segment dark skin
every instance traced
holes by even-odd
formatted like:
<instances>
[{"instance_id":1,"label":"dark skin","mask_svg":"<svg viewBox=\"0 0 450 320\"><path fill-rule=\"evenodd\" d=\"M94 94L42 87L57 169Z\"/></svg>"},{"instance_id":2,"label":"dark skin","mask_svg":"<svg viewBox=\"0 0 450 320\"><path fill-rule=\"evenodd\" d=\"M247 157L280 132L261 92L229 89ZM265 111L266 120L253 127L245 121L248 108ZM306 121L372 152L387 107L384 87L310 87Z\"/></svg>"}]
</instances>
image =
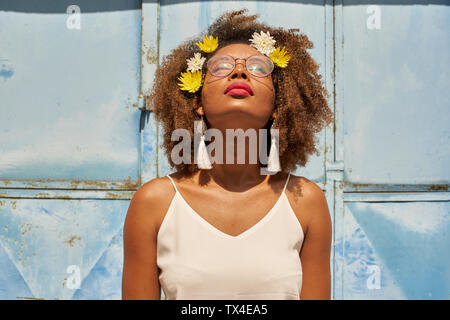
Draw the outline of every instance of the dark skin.
<instances>
[{"instance_id":1,"label":"dark skin","mask_svg":"<svg viewBox=\"0 0 450 320\"><path fill-rule=\"evenodd\" d=\"M186 176L180 173L171 174L181 195L199 215L217 229L232 236L237 236L259 222L268 213L280 196L287 177L287 173L278 173L274 175L261 175L259 164L214 164L212 170L198 170L193 176ZM158 277L159 271L156 262L157 234L166 213L175 194L175 190L167 177L152 179L139 188L130 203L124 226L124 260L122 284L122 299L142 299L159 300L161 289ZM264 128L270 117L276 117L276 111L273 107L274 91L271 75L262 78L251 75L246 69L244 60L237 60L235 70L226 77L216 77L207 72L202 89L202 97L198 104L197 113L206 117L209 126L221 130L225 140L225 128L255 129ZM330 214L324 193L318 185L308 179L291 174L285 193L302 227L305 236L299 257L302 265L302 288L299 294L301 299L330 299L330 256L332 231ZM234 57L246 58L251 55L260 53L253 47L246 44L232 44L217 50L216 54L229 54ZM224 94L225 88L234 81L243 81L250 85L253 91L253 96L233 96ZM213 202L215 210L210 210Z\"/></svg>"}]
</instances>

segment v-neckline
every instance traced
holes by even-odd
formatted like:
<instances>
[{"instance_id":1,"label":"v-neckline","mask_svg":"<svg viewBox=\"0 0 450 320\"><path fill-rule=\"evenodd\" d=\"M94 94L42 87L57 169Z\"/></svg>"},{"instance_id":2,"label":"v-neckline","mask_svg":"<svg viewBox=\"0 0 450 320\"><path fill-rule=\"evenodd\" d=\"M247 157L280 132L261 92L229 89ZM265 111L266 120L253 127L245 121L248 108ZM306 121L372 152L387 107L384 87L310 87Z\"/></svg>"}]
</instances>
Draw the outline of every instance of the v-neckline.
<instances>
[{"instance_id":1,"label":"v-neckline","mask_svg":"<svg viewBox=\"0 0 450 320\"><path fill-rule=\"evenodd\" d=\"M285 195L285 188L283 188L282 192L275 203L269 211L257 222L249 228L237 235L233 236L224 232L220 230L205 219L194 210L177 189L175 196L179 196L181 200L188 208L193 217L195 218L208 228L220 236L225 238L230 239L238 240L244 238L254 232L268 221L274 214L275 210L281 201L281 200Z\"/></svg>"}]
</instances>

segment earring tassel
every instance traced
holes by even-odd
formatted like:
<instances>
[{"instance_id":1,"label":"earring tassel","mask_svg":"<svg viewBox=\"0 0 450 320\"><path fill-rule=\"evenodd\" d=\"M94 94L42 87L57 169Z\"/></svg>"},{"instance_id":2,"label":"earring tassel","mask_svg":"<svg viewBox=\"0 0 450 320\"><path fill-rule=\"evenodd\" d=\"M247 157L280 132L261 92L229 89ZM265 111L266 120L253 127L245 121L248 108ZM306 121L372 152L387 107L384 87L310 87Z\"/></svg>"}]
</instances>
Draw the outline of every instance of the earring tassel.
<instances>
[{"instance_id":1,"label":"earring tassel","mask_svg":"<svg viewBox=\"0 0 450 320\"><path fill-rule=\"evenodd\" d=\"M206 147L204 135L201 135L201 142L200 140L197 156L197 164L200 169L212 169L212 167L208 152Z\"/></svg>"},{"instance_id":2,"label":"earring tassel","mask_svg":"<svg viewBox=\"0 0 450 320\"><path fill-rule=\"evenodd\" d=\"M271 172L277 172L281 171L281 167L280 166L278 149L276 146L276 138L272 135L271 145L268 160L267 170Z\"/></svg>"}]
</instances>

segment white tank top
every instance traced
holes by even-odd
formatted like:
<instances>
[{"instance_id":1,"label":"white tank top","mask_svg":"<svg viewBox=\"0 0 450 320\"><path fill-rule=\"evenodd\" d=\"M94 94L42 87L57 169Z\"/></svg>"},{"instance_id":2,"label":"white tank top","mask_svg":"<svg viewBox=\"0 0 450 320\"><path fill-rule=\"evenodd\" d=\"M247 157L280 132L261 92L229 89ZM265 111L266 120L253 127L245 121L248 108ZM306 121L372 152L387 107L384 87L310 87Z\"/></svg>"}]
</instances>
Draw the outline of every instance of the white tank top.
<instances>
[{"instance_id":1,"label":"white tank top","mask_svg":"<svg viewBox=\"0 0 450 320\"><path fill-rule=\"evenodd\" d=\"M261 299L274 300L298 300L302 284L302 268L300 258L300 251L304 237L303 231L299 221L292 209L285 192L290 175L289 173L281 195L270 211L256 224L237 236L231 236L217 229L195 212L180 194L172 178L168 176L176 191L158 232L157 239L157 264L160 269L159 280L166 300L238 300L242 299L255 300ZM210 209L215 210L212 203Z\"/></svg>"}]
</instances>

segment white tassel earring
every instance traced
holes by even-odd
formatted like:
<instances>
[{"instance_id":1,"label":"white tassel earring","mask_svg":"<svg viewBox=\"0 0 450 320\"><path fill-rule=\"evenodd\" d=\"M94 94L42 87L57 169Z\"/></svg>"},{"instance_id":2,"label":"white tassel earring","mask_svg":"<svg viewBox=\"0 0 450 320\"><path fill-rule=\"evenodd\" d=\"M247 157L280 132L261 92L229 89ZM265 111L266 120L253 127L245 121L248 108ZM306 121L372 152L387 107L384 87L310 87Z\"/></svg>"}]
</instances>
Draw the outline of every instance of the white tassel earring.
<instances>
[{"instance_id":1,"label":"white tassel earring","mask_svg":"<svg viewBox=\"0 0 450 320\"><path fill-rule=\"evenodd\" d=\"M269 155L268 159L267 170L270 172L277 172L281 171L280 163L279 158L279 150L278 146L279 130L273 128L273 122L270 129L271 137L271 143Z\"/></svg>"},{"instance_id":2,"label":"white tassel earring","mask_svg":"<svg viewBox=\"0 0 450 320\"><path fill-rule=\"evenodd\" d=\"M212 169L212 166L208 152L206 147L205 140L204 132L206 131L206 124L203 119L203 115L200 122L199 121L199 126L197 126L197 132L201 134L200 139L200 141L196 158L196 162L199 169Z\"/></svg>"}]
</instances>

